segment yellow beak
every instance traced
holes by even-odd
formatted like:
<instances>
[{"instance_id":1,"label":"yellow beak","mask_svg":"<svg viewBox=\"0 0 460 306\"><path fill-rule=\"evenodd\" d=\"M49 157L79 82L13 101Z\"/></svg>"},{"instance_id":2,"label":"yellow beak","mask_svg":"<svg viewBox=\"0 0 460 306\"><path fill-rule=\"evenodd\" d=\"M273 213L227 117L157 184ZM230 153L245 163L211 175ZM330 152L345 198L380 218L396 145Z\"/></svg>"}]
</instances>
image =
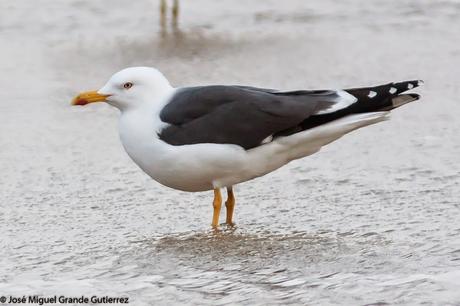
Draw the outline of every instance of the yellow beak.
<instances>
[{"instance_id":1,"label":"yellow beak","mask_svg":"<svg viewBox=\"0 0 460 306\"><path fill-rule=\"evenodd\" d=\"M86 91L88 92L83 92L78 95L72 99L71 105L85 105L90 103L99 102L104 102L109 95L102 95L98 93L96 92L98 91Z\"/></svg>"}]
</instances>

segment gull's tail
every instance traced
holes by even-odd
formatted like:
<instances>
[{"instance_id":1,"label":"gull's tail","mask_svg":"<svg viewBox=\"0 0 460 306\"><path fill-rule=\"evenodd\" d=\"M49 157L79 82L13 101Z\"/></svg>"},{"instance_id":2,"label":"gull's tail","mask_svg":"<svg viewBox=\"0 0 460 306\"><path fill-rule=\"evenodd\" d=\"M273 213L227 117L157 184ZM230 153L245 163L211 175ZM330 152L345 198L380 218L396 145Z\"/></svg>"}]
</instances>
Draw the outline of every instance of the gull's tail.
<instances>
[{"instance_id":1,"label":"gull's tail","mask_svg":"<svg viewBox=\"0 0 460 306\"><path fill-rule=\"evenodd\" d=\"M392 104L389 106L381 108L380 110L391 110L399 107L406 104L414 101L419 100L420 96L417 94L411 93L409 94L402 94L392 98L391 100Z\"/></svg>"}]
</instances>

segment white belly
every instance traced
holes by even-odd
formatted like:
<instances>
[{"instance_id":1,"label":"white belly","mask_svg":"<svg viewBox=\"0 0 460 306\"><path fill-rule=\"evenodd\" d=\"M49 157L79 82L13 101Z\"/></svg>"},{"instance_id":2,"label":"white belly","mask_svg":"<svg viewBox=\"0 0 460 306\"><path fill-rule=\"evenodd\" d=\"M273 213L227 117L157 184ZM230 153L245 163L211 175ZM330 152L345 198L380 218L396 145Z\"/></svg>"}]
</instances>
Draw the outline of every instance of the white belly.
<instances>
[{"instance_id":1,"label":"white belly","mask_svg":"<svg viewBox=\"0 0 460 306\"><path fill-rule=\"evenodd\" d=\"M151 126L141 126L137 120L121 120L120 135L123 145L128 154L139 167L156 181L171 188L187 191L202 191L234 185L268 173L286 164L292 160L307 156L317 152L322 146L339 138L343 135L357 128L378 122L386 119L385 112L352 115L315 128L285 137L278 138L271 142L247 151L240 146L228 144L213 144L209 143L177 146L170 145L158 139Z\"/></svg>"},{"instance_id":2,"label":"white belly","mask_svg":"<svg viewBox=\"0 0 460 306\"><path fill-rule=\"evenodd\" d=\"M241 147L235 145L221 144L199 144L179 146L173 146L155 138L152 145L142 146L135 144L131 145L123 141L124 146L128 154L140 168L155 180L162 184L172 188L187 191L204 191L222 187L231 186L258 176L256 169L265 169L268 161L260 160L257 161L258 167L250 163L251 155ZM263 171L263 174L270 171Z\"/></svg>"},{"instance_id":3,"label":"white belly","mask_svg":"<svg viewBox=\"0 0 460 306\"><path fill-rule=\"evenodd\" d=\"M246 151L241 146L226 144L199 144L176 146L170 145L156 138L148 145L141 145L123 141L124 146L128 154L140 168L155 180L166 186L176 189L195 192L230 186L252 179L270 172L284 165L293 159L289 153L289 149L284 145L274 142ZM302 152L302 157L318 151L314 149L307 152Z\"/></svg>"},{"instance_id":4,"label":"white belly","mask_svg":"<svg viewBox=\"0 0 460 306\"><path fill-rule=\"evenodd\" d=\"M232 145L208 144L202 144L179 146L172 146L165 143L160 140L156 140L155 148L151 150L157 152L158 147L163 147L164 151L151 159L151 163L145 168L141 167L148 174L157 181L169 187L186 191L204 191L219 187L224 187L224 185L219 184L219 180L230 175L237 173L243 173L245 166L247 157L247 153L240 147Z\"/></svg>"},{"instance_id":5,"label":"white belly","mask_svg":"<svg viewBox=\"0 0 460 306\"><path fill-rule=\"evenodd\" d=\"M119 128L121 141L126 151L131 158L141 169L155 180L162 184L172 188L187 191L200 191L211 190L218 187L230 186L239 182L252 178L248 172L251 168L248 164L248 153L239 146L227 144L201 144L177 146L170 145L158 139L154 129L159 124L139 118L133 114L122 114ZM224 180L225 178L237 176L228 183L228 179Z\"/></svg>"}]
</instances>

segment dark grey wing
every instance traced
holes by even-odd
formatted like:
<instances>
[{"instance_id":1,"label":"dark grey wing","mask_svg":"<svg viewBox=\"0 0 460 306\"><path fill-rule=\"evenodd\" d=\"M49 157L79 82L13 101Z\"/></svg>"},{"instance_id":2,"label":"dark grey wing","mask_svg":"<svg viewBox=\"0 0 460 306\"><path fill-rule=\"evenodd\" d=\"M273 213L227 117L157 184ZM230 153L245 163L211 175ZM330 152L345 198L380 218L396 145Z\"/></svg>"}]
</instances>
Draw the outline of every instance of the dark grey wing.
<instances>
[{"instance_id":1,"label":"dark grey wing","mask_svg":"<svg viewBox=\"0 0 460 306\"><path fill-rule=\"evenodd\" d=\"M305 91L279 92L274 90L240 86L204 86L183 88L178 91L160 113L160 119L164 122L171 124L158 133L161 140L173 145L181 145L203 143L220 143L235 144L247 149L253 148L260 145L265 138L297 126L310 116L326 112L342 102L343 98L338 91Z\"/></svg>"}]
</instances>

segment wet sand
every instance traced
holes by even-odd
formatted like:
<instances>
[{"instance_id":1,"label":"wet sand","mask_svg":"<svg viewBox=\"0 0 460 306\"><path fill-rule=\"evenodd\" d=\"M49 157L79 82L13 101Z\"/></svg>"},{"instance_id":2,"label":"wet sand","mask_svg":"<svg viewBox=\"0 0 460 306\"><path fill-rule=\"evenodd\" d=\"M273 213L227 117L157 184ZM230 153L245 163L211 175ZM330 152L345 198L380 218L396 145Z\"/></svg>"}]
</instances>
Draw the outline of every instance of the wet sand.
<instances>
[{"instance_id":1,"label":"wet sand","mask_svg":"<svg viewBox=\"0 0 460 306\"><path fill-rule=\"evenodd\" d=\"M460 62L460 5L455 1L302 1L234 1L183 0L179 31L160 32L157 1L30 1L0 2L0 233L0 294L13 294L130 296L131 305L259 305L282 304L341 305L398 304L458 305L460 301L460 136L459 72ZM269 175L237 186L236 228L213 232L209 229L212 193L184 193L161 186L142 173L124 152L117 135L117 111L104 104L72 109L68 100L79 91L101 87L110 75L123 67L145 64L159 68L175 86L203 84L246 84L284 89L355 87L408 79L424 79L427 85L420 89L422 100L397 110L389 121L354 132L308 158L294 162Z\"/></svg>"}]
</instances>

